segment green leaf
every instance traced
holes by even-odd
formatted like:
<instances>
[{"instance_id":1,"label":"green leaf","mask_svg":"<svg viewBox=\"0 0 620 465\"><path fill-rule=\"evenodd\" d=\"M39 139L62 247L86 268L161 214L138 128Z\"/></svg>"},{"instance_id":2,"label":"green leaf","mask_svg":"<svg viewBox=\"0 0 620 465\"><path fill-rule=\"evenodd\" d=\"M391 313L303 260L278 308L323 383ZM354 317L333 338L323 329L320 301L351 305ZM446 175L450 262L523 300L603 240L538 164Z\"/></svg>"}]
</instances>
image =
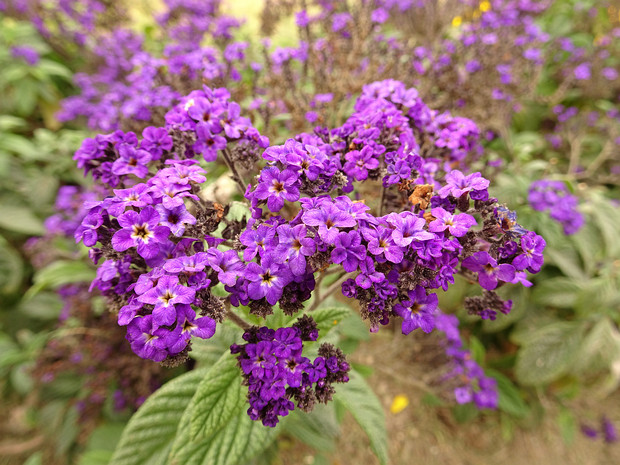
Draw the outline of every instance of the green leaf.
<instances>
[{"instance_id":1,"label":"green leaf","mask_svg":"<svg viewBox=\"0 0 620 465\"><path fill-rule=\"evenodd\" d=\"M0 235L0 294L8 294L17 291L21 283L23 275L23 265L22 260L18 252L12 248L4 238Z\"/></svg>"},{"instance_id":2,"label":"green leaf","mask_svg":"<svg viewBox=\"0 0 620 465\"><path fill-rule=\"evenodd\" d=\"M511 380L499 372L494 370L486 369L484 373L496 379L499 397L498 408L505 413L518 417L525 417L529 412L529 408L523 399L517 387L513 384Z\"/></svg>"},{"instance_id":3,"label":"green leaf","mask_svg":"<svg viewBox=\"0 0 620 465\"><path fill-rule=\"evenodd\" d=\"M279 432L281 427L272 428L264 426L259 422L251 420L244 409L231 417L224 427L211 437L194 442L189 437L192 413L189 407L182 417L178 432L167 465L244 465L252 458L269 446Z\"/></svg>"},{"instance_id":4,"label":"green leaf","mask_svg":"<svg viewBox=\"0 0 620 465\"><path fill-rule=\"evenodd\" d=\"M317 404L312 412L306 413L299 410L293 411L286 419L283 425L283 430L320 452L332 452L335 448L335 439L340 433L340 428L336 419L334 405L335 404L331 403L327 405Z\"/></svg>"},{"instance_id":5,"label":"green leaf","mask_svg":"<svg viewBox=\"0 0 620 465\"><path fill-rule=\"evenodd\" d=\"M360 374L351 370L349 382L337 386L337 391L334 397L334 401L344 406L352 415L368 436L371 448L379 460L382 465L386 465L389 459L388 454L388 441L385 423L385 417L383 409L379 400Z\"/></svg>"},{"instance_id":6,"label":"green leaf","mask_svg":"<svg viewBox=\"0 0 620 465\"><path fill-rule=\"evenodd\" d=\"M5 205L0 204L0 227L15 232L31 235L42 235L45 231L42 221L33 214L28 208L5 204Z\"/></svg>"},{"instance_id":7,"label":"green leaf","mask_svg":"<svg viewBox=\"0 0 620 465\"><path fill-rule=\"evenodd\" d=\"M196 370L184 374L167 383L147 399L137 412L130 420L124 431L109 465L167 465L169 452L177 434L177 429L186 409L195 393L198 386L205 374L205 370ZM180 429L181 433L188 434L188 429Z\"/></svg>"},{"instance_id":8,"label":"green leaf","mask_svg":"<svg viewBox=\"0 0 620 465\"><path fill-rule=\"evenodd\" d=\"M573 308L578 297L583 288L583 280L564 277L549 278L539 283L533 292L533 297L536 302L559 308Z\"/></svg>"},{"instance_id":9,"label":"green leaf","mask_svg":"<svg viewBox=\"0 0 620 465\"><path fill-rule=\"evenodd\" d=\"M89 265L84 262L75 260L77 261L57 261L37 272L34 277L34 284L26 293L26 298L31 298L44 289L54 289L65 284L81 282L91 282L95 277L95 271Z\"/></svg>"},{"instance_id":10,"label":"green leaf","mask_svg":"<svg viewBox=\"0 0 620 465\"><path fill-rule=\"evenodd\" d=\"M562 438L566 444L570 444L573 442L577 429L577 422L574 415L569 409L563 408L559 413L557 417L558 424Z\"/></svg>"},{"instance_id":11,"label":"green leaf","mask_svg":"<svg viewBox=\"0 0 620 465\"><path fill-rule=\"evenodd\" d=\"M570 322L558 322L540 328L524 339L524 345L519 352L516 359L515 374L518 380L525 385L541 385L553 381L568 372L580 347L584 327L582 323Z\"/></svg>"},{"instance_id":12,"label":"green leaf","mask_svg":"<svg viewBox=\"0 0 620 465\"><path fill-rule=\"evenodd\" d=\"M220 357L217 363L210 368L198 387L197 391L187 410L192 411L190 436L193 441L210 438L226 425L234 415L242 410L248 390L241 385L242 376L237 364L237 359L229 351Z\"/></svg>"},{"instance_id":13,"label":"green leaf","mask_svg":"<svg viewBox=\"0 0 620 465\"><path fill-rule=\"evenodd\" d=\"M320 308L308 314L316 321L319 331L319 337L324 337L327 332L340 323L343 319L351 314L351 310L346 307L335 307L333 308Z\"/></svg>"}]
</instances>

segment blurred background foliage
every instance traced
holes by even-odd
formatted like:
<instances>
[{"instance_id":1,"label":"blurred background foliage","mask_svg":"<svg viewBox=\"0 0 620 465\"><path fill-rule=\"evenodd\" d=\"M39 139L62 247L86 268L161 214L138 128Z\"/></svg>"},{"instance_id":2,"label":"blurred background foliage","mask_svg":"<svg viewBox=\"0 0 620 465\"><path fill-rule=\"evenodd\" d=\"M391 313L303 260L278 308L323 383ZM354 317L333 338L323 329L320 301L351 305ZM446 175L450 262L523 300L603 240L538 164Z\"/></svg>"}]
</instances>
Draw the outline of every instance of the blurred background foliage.
<instances>
[{"instance_id":1,"label":"blurred background foliage","mask_svg":"<svg viewBox=\"0 0 620 465\"><path fill-rule=\"evenodd\" d=\"M61 124L55 117L60 101L74 92L73 75L89 66L78 53L69 57L45 41L29 23L0 15L0 152L0 387L2 394L0 437L0 463L52 464L56 463L107 464L131 411L116 412L109 397L103 400L96 422L86 427L80 422L75 400L89 395L88 373L67 373L43 384L33 373L43 350L53 340L62 340L72 328L79 333L83 320L57 328L64 302L55 291L64 284L88 282L95 273L86 262L86 252L60 236L52 241L42 263L33 263L29 238L45 234L44 220L52 214L59 186L86 183L75 167L72 154L91 133L77 123ZM525 425L535 423L544 410L541 395L561 406L556 417L565 441L570 442L579 428L579 419L567 407L582 395L603 398L617 389L620 378L620 215L618 186L611 183L593 183L572 173L555 176L580 198L580 210L586 217L585 225L577 234L566 236L557 222L528 206L527 193L532 180L548 176L551 166L567 164L565 151L552 149L541 130L552 109L544 99L555 92L554 64L547 65L535 101L523 102L524 108L498 138L486 144L489 157L504 160L503 172L496 177L493 194L510 200L508 207L519 212L519 222L542 235L547 242L545 266L531 288L503 289L504 296L515 299L512 313L489 322L466 316L461 304L469 289L465 282L441 298L442 309L458 314L470 335L469 342L473 355L499 383L502 424ZM586 49L596 43L597 37L619 23L618 10L601 10L589 25L583 24L581 12L597 6L595 1L559 0L540 19L541 27L553 37L569 37ZM295 414L286 424L288 434L327 453L332 450L344 410L336 403L302 418ZM228 13L249 18L238 34L250 40L259 33L260 2L234 0L228 8ZM154 2L127 2L131 26L156 42L153 25ZM194 348L193 358L211 362L230 344L231 335L221 330L214 339ZM606 111L618 103L616 99L594 98L576 88L563 98L563 103ZM360 319L350 315L351 324L342 326L349 333L333 334L350 352L369 337ZM583 132L583 166L593 162L609 136L592 130ZM273 40L284 46L291 45L293 21L290 17L280 23ZM10 49L27 43L40 56L34 65L13 56ZM461 405L452 411L458 420L471 420L481 413ZM96 298L86 301L87 309L100 325L103 309ZM432 395L427 400L430 405L444 405ZM358 365L359 371L368 375L373 370ZM272 450L262 460L268 463ZM166 373L169 378L181 372Z\"/></svg>"}]
</instances>

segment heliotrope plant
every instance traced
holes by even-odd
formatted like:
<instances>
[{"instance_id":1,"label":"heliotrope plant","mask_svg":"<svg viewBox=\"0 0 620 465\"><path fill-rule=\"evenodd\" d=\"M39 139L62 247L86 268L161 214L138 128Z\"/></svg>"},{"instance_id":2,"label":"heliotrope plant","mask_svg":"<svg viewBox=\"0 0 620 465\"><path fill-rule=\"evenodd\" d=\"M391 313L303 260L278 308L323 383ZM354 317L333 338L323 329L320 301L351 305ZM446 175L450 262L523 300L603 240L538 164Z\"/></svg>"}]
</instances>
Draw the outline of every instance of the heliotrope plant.
<instances>
[{"instance_id":1,"label":"heliotrope plant","mask_svg":"<svg viewBox=\"0 0 620 465\"><path fill-rule=\"evenodd\" d=\"M231 345L248 391L249 417L271 427L296 407L309 412L316 402L328 402L335 391L333 384L349 381L349 366L341 349L322 342L314 359L303 350L320 336L311 311L336 290L355 303L373 332L393 321L401 322L402 332L442 330L448 337L447 353L455 362L454 372L462 382L454 392L459 403L474 401L480 408L497 406L495 383L464 352L455 319L439 311L437 291L447 290L459 274L483 287L483 295L465 303L468 311L486 318L510 311L511 302L502 300L494 290L508 283L527 285L526 272L539 272L545 240L515 223L516 216L488 195L489 181L477 173L467 173L467 162L477 156L479 131L472 121L428 109L415 90L390 79L367 85L346 122L338 128L317 127L313 133L303 133L273 146L244 118L226 90L205 88L187 95L166 115L164 128L147 127L141 136L120 131L86 140L75 155L78 165L109 190L107 198L86 204L88 211L74 237L89 247L91 257L99 266L93 285L106 297L121 326L127 326L127 339L138 356L171 366L185 362L193 337L209 339L226 318L242 327L244 344ZM200 159L210 162L222 157L249 206L248 216L234 219L228 207L203 198L200 190L208 175ZM299 316L290 327L249 326L243 316L249 314L264 318L276 311ZM255 181L247 185L240 174L252 166L256 169ZM326 275L335 275L335 281L326 289L321 283Z\"/></svg>"}]
</instances>

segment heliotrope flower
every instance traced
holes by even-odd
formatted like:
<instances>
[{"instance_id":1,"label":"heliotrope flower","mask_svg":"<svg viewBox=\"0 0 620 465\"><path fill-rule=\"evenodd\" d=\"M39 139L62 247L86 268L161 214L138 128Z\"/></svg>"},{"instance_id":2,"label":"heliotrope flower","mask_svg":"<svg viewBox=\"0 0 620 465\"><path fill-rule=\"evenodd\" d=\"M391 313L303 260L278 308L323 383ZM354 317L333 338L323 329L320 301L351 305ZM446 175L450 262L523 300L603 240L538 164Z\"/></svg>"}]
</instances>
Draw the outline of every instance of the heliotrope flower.
<instances>
[{"instance_id":1,"label":"heliotrope flower","mask_svg":"<svg viewBox=\"0 0 620 465\"><path fill-rule=\"evenodd\" d=\"M498 264L486 251L480 251L467 258L462 262L462 266L478 273L479 284L485 289L492 290L497 287L499 281L511 282L515 277L515 267L509 264Z\"/></svg>"},{"instance_id":2,"label":"heliotrope flower","mask_svg":"<svg viewBox=\"0 0 620 465\"><path fill-rule=\"evenodd\" d=\"M434 232L439 232L447 230L455 237L462 237L467 233L470 227L476 225L477 223L474 217L465 213L454 215L440 207L431 209L431 213L436 219L429 224L429 231Z\"/></svg>"},{"instance_id":3,"label":"heliotrope flower","mask_svg":"<svg viewBox=\"0 0 620 465\"><path fill-rule=\"evenodd\" d=\"M137 247L137 251L139 255L145 258L152 258L158 254L160 250L159 245L167 242L170 232L168 227L159 225L160 215L155 208L151 206L147 206L139 213L135 211L131 210L124 213L118 217L118 223L123 229L116 232L112 238L112 245L116 251L122 252L132 247Z\"/></svg>"},{"instance_id":4,"label":"heliotrope flower","mask_svg":"<svg viewBox=\"0 0 620 465\"><path fill-rule=\"evenodd\" d=\"M411 244L414 240L422 241L436 238L435 235L425 230L426 221L410 212L403 212L399 214L391 213L387 216L386 221L394 227L392 234L392 237L397 246L406 247Z\"/></svg>"},{"instance_id":5,"label":"heliotrope flower","mask_svg":"<svg viewBox=\"0 0 620 465\"><path fill-rule=\"evenodd\" d=\"M339 232L339 227L355 227L356 221L353 216L343 211L330 202L322 202L318 208L305 211L302 216L302 220L306 225L319 227L318 232L321 239L329 244L333 244Z\"/></svg>"},{"instance_id":6,"label":"heliotrope flower","mask_svg":"<svg viewBox=\"0 0 620 465\"><path fill-rule=\"evenodd\" d=\"M435 328L435 319L434 315L438 304L438 298L436 294L426 294L426 290L421 286L417 286L415 290L409 291L409 300L401 302L395 305L394 312L403 318L402 325L402 333L406 335L418 328L422 328L424 332L429 333Z\"/></svg>"},{"instance_id":7,"label":"heliotrope flower","mask_svg":"<svg viewBox=\"0 0 620 465\"><path fill-rule=\"evenodd\" d=\"M282 289L292 280L292 275L287 265L281 265L275 262L267 255L260 265L253 262L249 263L245 271L244 275L250 283L248 286L248 295L251 299L258 300L265 297L269 304L275 305L282 295Z\"/></svg>"},{"instance_id":8,"label":"heliotrope flower","mask_svg":"<svg viewBox=\"0 0 620 465\"><path fill-rule=\"evenodd\" d=\"M267 167L262 171L260 181L253 195L256 199L263 200L267 200L267 206L271 212L277 212L281 210L284 205L284 200L292 202L299 200L298 174L290 170L286 170L281 172L275 167Z\"/></svg>"},{"instance_id":9,"label":"heliotrope flower","mask_svg":"<svg viewBox=\"0 0 620 465\"><path fill-rule=\"evenodd\" d=\"M194 302L196 293L193 288L184 286L179 283L178 277L169 275L165 275L159 279L156 286L138 297L138 301L148 304L154 305L153 314L153 320L156 325L170 325L175 321L177 316L175 306L175 304L191 304Z\"/></svg>"}]
</instances>

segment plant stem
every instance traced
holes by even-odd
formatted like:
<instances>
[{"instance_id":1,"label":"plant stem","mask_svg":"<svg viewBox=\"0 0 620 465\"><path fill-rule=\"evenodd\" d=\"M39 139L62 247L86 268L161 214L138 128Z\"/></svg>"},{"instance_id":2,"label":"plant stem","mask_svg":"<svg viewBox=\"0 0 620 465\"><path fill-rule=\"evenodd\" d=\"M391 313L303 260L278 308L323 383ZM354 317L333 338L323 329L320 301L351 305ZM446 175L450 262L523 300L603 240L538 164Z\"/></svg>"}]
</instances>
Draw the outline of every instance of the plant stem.
<instances>
[{"instance_id":1,"label":"plant stem","mask_svg":"<svg viewBox=\"0 0 620 465\"><path fill-rule=\"evenodd\" d=\"M343 282L352 277L354 273L343 273L336 281L325 290L322 294L318 296L313 304L309 307L309 311L312 311L319 307L325 300L328 297L336 291L340 289Z\"/></svg>"},{"instance_id":2,"label":"plant stem","mask_svg":"<svg viewBox=\"0 0 620 465\"><path fill-rule=\"evenodd\" d=\"M232 173L232 177L236 184L242 196L245 196L246 187L243 182L243 180L232 161L232 158L229 150L226 146L222 151L226 164Z\"/></svg>"}]
</instances>

